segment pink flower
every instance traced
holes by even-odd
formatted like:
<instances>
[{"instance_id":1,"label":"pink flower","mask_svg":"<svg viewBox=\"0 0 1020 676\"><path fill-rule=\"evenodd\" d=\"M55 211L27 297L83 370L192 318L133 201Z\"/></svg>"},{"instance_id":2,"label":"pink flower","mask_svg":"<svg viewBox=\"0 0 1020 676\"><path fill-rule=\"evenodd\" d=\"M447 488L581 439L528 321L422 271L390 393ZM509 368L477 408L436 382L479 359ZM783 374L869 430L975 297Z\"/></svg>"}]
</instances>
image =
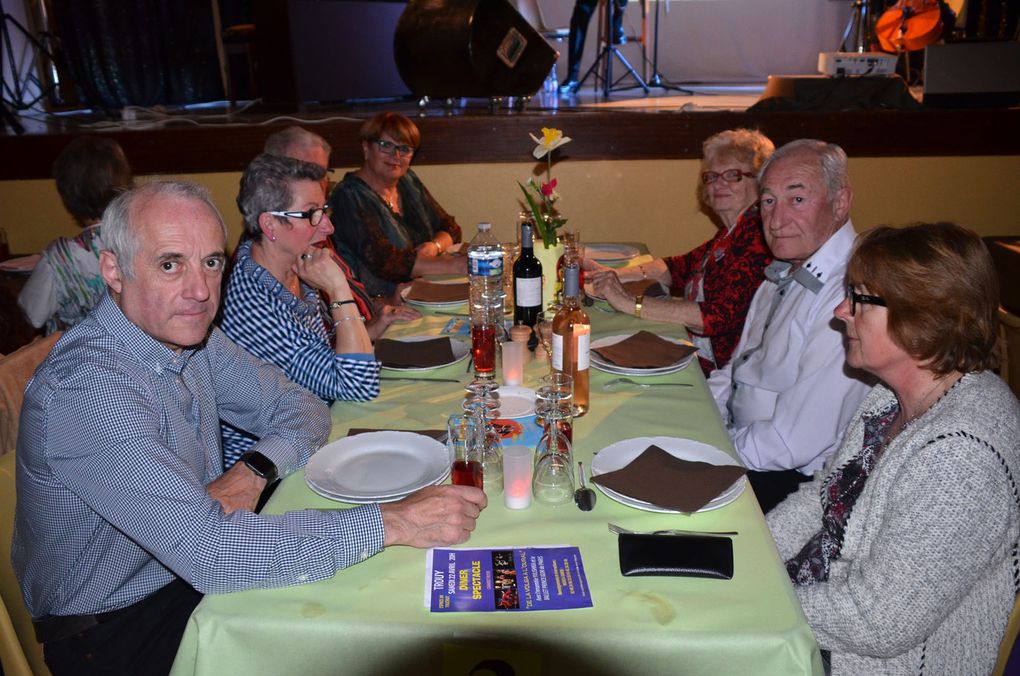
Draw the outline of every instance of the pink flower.
<instances>
[{"instance_id":1,"label":"pink flower","mask_svg":"<svg viewBox=\"0 0 1020 676\"><path fill-rule=\"evenodd\" d=\"M553 179L547 183L543 183L541 186L541 192L544 197L551 197L557 185L557 179Z\"/></svg>"}]
</instances>

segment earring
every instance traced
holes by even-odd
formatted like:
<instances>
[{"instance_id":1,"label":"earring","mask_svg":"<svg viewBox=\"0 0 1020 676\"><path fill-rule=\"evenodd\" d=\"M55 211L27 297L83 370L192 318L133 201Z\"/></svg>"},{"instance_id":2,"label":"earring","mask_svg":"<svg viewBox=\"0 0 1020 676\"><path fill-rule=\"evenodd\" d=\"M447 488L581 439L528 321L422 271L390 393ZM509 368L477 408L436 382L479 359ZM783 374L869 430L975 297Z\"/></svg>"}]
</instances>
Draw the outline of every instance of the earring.
<instances>
[{"instance_id":1,"label":"earring","mask_svg":"<svg viewBox=\"0 0 1020 676\"><path fill-rule=\"evenodd\" d=\"M274 241L275 242L277 238L276 237L274 233L270 233L269 237L270 241Z\"/></svg>"}]
</instances>

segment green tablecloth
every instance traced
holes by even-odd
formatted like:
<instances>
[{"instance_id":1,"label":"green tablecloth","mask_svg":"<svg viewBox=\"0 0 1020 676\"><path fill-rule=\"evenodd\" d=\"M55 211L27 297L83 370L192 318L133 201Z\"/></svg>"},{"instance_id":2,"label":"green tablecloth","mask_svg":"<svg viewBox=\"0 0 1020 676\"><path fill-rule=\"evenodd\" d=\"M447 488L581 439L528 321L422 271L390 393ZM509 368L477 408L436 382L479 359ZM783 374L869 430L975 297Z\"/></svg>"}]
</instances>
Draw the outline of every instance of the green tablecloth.
<instances>
[{"instance_id":1,"label":"green tablecloth","mask_svg":"<svg viewBox=\"0 0 1020 676\"><path fill-rule=\"evenodd\" d=\"M424 606L425 555L422 550L396 546L323 582L283 589L259 590L205 597L190 619L174 668L173 674L295 674L302 676L345 674L489 674L479 666L488 659L512 663L516 674L705 674L822 674L819 653L752 493L748 488L732 505L692 516L643 512L618 504L600 493L594 512L583 513L571 504L554 508L536 504L524 511L505 510L501 498L492 499L467 546L567 544L579 546L590 585L594 608L544 612L431 614ZM691 382L694 388L617 388L607 394L601 386L615 376L592 369L590 414L575 421L575 457L588 463L595 452L613 442L636 436L662 435L689 437L734 453L696 363L679 373L648 380ZM616 537L607 531L607 521L638 531L671 528L740 531L734 538L734 578L728 581L673 577L624 577L619 573ZM463 390L451 383L383 382L382 396L370 403L338 403L333 406L333 438L343 437L349 427L424 429L444 427L446 417L460 408ZM314 495L298 472L282 482L266 509L274 513L303 508L337 508L339 504ZM683 329L601 311L590 307L594 338L648 328L666 336L684 336ZM397 335L437 334L450 317L430 316L390 329ZM415 376L469 380L465 362ZM534 362L527 367L525 385L532 387L548 366Z\"/></svg>"}]
</instances>

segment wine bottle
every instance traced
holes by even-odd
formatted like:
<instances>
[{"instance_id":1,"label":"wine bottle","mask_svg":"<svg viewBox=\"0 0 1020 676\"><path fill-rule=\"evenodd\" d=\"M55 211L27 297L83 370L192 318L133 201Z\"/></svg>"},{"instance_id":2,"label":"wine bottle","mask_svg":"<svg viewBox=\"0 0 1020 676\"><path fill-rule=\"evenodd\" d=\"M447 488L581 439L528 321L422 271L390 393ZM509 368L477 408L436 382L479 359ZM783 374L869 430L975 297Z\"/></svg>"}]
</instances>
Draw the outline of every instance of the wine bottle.
<instances>
[{"instance_id":1,"label":"wine bottle","mask_svg":"<svg viewBox=\"0 0 1020 676\"><path fill-rule=\"evenodd\" d=\"M552 352L552 363L554 370L573 376L573 403L575 407L575 418L584 415L589 407L589 374L591 325L589 316L581 309L579 290L580 261L576 259L568 260L564 266L564 300L562 306L553 319Z\"/></svg>"},{"instance_id":2,"label":"wine bottle","mask_svg":"<svg viewBox=\"0 0 1020 676\"><path fill-rule=\"evenodd\" d=\"M530 223L521 223L521 253L513 266L514 288L514 324L522 324L533 328L542 312L542 264L534 254L532 227Z\"/></svg>"}]
</instances>

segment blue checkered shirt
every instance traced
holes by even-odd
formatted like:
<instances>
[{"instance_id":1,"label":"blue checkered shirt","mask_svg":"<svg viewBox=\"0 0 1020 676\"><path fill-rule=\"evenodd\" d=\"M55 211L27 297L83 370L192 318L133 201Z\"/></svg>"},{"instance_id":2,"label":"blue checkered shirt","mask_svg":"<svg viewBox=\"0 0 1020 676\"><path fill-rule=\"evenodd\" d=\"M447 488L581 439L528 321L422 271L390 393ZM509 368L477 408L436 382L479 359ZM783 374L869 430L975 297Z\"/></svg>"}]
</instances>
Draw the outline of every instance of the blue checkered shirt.
<instances>
[{"instance_id":1,"label":"blue checkered shirt","mask_svg":"<svg viewBox=\"0 0 1020 676\"><path fill-rule=\"evenodd\" d=\"M368 401L378 396L380 363L370 354L336 354L331 346L332 337L326 327L332 327L332 319L318 292L302 284L303 298L296 297L267 270L251 258L251 241L239 245L225 295L221 324L221 329L239 345L258 357L281 367L288 377L329 403L335 400ZM255 443L257 437L224 423L223 430L224 465L228 468Z\"/></svg>"},{"instance_id":2,"label":"blue checkered shirt","mask_svg":"<svg viewBox=\"0 0 1020 676\"><path fill-rule=\"evenodd\" d=\"M208 494L205 486L222 474L219 418L261 434L257 449L275 462L283 476L302 466L328 435L331 420L323 402L286 379L277 367L253 359L215 328L203 348L174 353L130 322L107 294L85 321L64 335L30 383L26 393L17 448L17 495L12 560L31 616L95 614L115 610L142 600L179 576L203 594L259 587L276 587L329 578L339 569L367 558L382 549L383 529L378 505L336 511L309 510L268 517L241 510L228 516Z\"/></svg>"}]
</instances>

